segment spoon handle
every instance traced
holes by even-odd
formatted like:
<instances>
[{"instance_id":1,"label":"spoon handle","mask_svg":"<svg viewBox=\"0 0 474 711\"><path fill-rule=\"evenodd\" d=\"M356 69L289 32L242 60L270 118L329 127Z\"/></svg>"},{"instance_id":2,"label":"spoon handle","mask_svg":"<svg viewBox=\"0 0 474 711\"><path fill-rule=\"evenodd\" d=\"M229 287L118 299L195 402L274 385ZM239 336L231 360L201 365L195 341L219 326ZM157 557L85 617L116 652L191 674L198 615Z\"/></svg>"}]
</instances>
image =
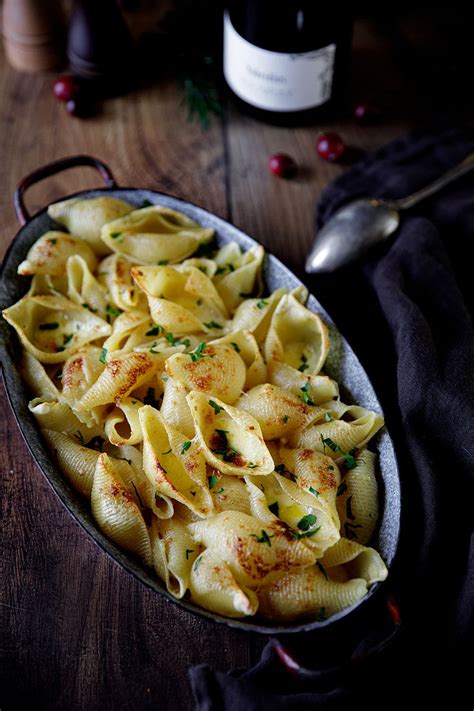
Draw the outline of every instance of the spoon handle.
<instances>
[{"instance_id":1,"label":"spoon handle","mask_svg":"<svg viewBox=\"0 0 474 711\"><path fill-rule=\"evenodd\" d=\"M459 164L448 171L430 184L410 195L404 198L397 200L388 201L382 200L383 204L392 209L399 210L410 208L426 198L437 192L453 181L460 177L469 171L474 167L474 153L471 153Z\"/></svg>"}]
</instances>

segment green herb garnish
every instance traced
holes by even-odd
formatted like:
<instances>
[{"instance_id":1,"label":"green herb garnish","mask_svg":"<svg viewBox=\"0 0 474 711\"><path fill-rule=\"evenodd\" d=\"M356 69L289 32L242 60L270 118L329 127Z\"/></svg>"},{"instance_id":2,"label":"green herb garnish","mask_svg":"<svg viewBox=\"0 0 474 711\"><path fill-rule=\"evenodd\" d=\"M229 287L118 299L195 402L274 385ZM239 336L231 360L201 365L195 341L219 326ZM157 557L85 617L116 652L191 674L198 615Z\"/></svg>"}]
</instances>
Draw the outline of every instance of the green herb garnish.
<instances>
[{"instance_id":1,"label":"green herb garnish","mask_svg":"<svg viewBox=\"0 0 474 711\"><path fill-rule=\"evenodd\" d=\"M102 348L101 350L99 359L101 363L106 364L106 360L107 354L108 352L106 348Z\"/></svg>"},{"instance_id":2,"label":"green herb garnish","mask_svg":"<svg viewBox=\"0 0 474 711\"><path fill-rule=\"evenodd\" d=\"M320 494L318 490L317 490L311 486L308 489L309 493L313 494L315 496L319 497Z\"/></svg>"},{"instance_id":3,"label":"green herb garnish","mask_svg":"<svg viewBox=\"0 0 474 711\"><path fill-rule=\"evenodd\" d=\"M206 327L210 329L221 329L224 327L214 321L211 321L207 323L205 322L203 322Z\"/></svg>"},{"instance_id":4,"label":"green herb garnish","mask_svg":"<svg viewBox=\"0 0 474 711\"><path fill-rule=\"evenodd\" d=\"M193 362L199 361L201 358L205 357L205 353L202 351L204 351L206 347L206 343L204 342L200 342L196 349L190 353L189 354Z\"/></svg>"},{"instance_id":5,"label":"green herb garnish","mask_svg":"<svg viewBox=\"0 0 474 711\"><path fill-rule=\"evenodd\" d=\"M190 441L186 441L182 443L181 448L181 454L183 455L191 446L192 442Z\"/></svg>"},{"instance_id":6,"label":"green herb garnish","mask_svg":"<svg viewBox=\"0 0 474 711\"><path fill-rule=\"evenodd\" d=\"M347 492L347 485L345 481L344 481L342 482L341 482L337 489L337 496L341 496L346 490Z\"/></svg>"},{"instance_id":7,"label":"green herb garnish","mask_svg":"<svg viewBox=\"0 0 474 711\"><path fill-rule=\"evenodd\" d=\"M346 498L346 514L347 518L351 520L355 520L355 516L353 514L351 506L352 500L352 495Z\"/></svg>"},{"instance_id":8,"label":"green herb garnish","mask_svg":"<svg viewBox=\"0 0 474 711\"><path fill-rule=\"evenodd\" d=\"M215 487L219 480L219 477L215 475L212 475L208 476L208 483L209 489L211 489Z\"/></svg>"},{"instance_id":9,"label":"green herb garnish","mask_svg":"<svg viewBox=\"0 0 474 711\"><path fill-rule=\"evenodd\" d=\"M49 238L47 241L52 244L55 245L57 243L57 239L55 238Z\"/></svg>"},{"instance_id":10,"label":"green herb garnish","mask_svg":"<svg viewBox=\"0 0 474 711\"><path fill-rule=\"evenodd\" d=\"M330 438L324 438L321 434L323 445L327 445L333 452L341 454L345 460L345 467L348 469L354 469L357 465L357 461L354 455L355 455L356 449L354 448L349 451L351 452L346 452Z\"/></svg>"},{"instance_id":11,"label":"green herb garnish","mask_svg":"<svg viewBox=\"0 0 474 711\"><path fill-rule=\"evenodd\" d=\"M113 239L118 239L123 234L120 232L113 232L115 233L111 233L110 236Z\"/></svg>"},{"instance_id":12,"label":"green herb garnish","mask_svg":"<svg viewBox=\"0 0 474 711\"><path fill-rule=\"evenodd\" d=\"M231 345L238 354L239 352L240 354L241 350L237 343L233 342L231 342Z\"/></svg>"},{"instance_id":13,"label":"green herb garnish","mask_svg":"<svg viewBox=\"0 0 474 711\"><path fill-rule=\"evenodd\" d=\"M185 554L186 556L186 560L190 559L189 558L189 554L195 552L195 549L186 549Z\"/></svg>"},{"instance_id":14,"label":"green herb garnish","mask_svg":"<svg viewBox=\"0 0 474 711\"><path fill-rule=\"evenodd\" d=\"M249 534L252 535L250 536L255 538L258 543L264 543L271 547L271 543L270 539L275 536L273 534L269 535L268 534L265 530L261 530L261 537L255 534Z\"/></svg>"},{"instance_id":15,"label":"green herb garnish","mask_svg":"<svg viewBox=\"0 0 474 711\"><path fill-rule=\"evenodd\" d=\"M268 304L264 299L260 299L256 304L257 308L261 310L268 306Z\"/></svg>"},{"instance_id":16,"label":"green herb garnish","mask_svg":"<svg viewBox=\"0 0 474 711\"><path fill-rule=\"evenodd\" d=\"M123 314L123 310L119 309L113 307L108 304L106 307L106 313L113 316L119 316L122 312Z\"/></svg>"},{"instance_id":17,"label":"green herb garnish","mask_svg":"<svg viewBox=\"0 0 474 711\"><path fill-rule=\"evenodd\" d=\"M221 412L223 408L218 405L213 400L209 400L208 402L211 407L215 410L216 415L220 413Z\"/></svg>"},{"instance_id":18,"label":"green herb garnish","mask_svg":"<svg viewBox=\"0 0 474 711\"><path fill-rule=\"evenodd\" d=\"M286 424L288 422L289 418L289 416L288 415L284 415L283 418L282 417L284 423Z\"/></svg>"},{"instance_id":19,"label":"green herb garnish","mask_svg":"<svg viewBox=\"0 0 474 711\"><path fill-rule=\"evenodd\" d=\"M312 400L308 394L308 392L310 388L310 384L308 381L305 385L300 388L301 392L303 393L302 396L303 401L307 404L313 407L316 403Z\"/></svg>"},{"instance_id":20,"label":"green herb garnish","mask_svg":"<svg viewBox=\"0 0 474 711\"><path fill-rule=\"evenodd\" d=\"M249 292L239 292L239 296L243 298L248 298L252 297L253 293L253 291Z\"/></svg>"},{"instance_id":21,"label":"green herb garnish","mask_svg":"<svg viewBox=\"0 0 474 711\"><path fill-rule=\"evenodd\" d=\"M303 531L307 531L316 524L317 518L314 514L308 514L303 517L300 520L297 524L298 529Z\"/></svg>"},{"instance_id":22,"label":"green herb garnish","mask_svg":"<svg viewBox=\"0 0 474 711\"><path fill-rule=\"evenodd\" d=\"M97 309L96 309L92 307L88 304L86 303L82 303L82 307L87 309L91 312L93 313L97 313Z\"/></svg>"},{"instance_id":23,"label":"green herb garnish","mask_svg":"<svg viewBox=\"0 0 474 711\"><path fill-rule=\"evenodd\" d=\"M328 412L326 412L324 416L324 420L327 422L329 422L333 421L333 419L332 415Z\"/></svg>"},{"instance_id":24,"label":"green herb garnish","mask_svg":"<svg viewBox=\"0 0 474 711\"><path fill-rule=\"evenodd\" d=\"M73 338L73 334L68 334L70 335L63 335L63 346L67 345L72 339Z\"/></svg>"},{"instance_id":25,"label":"green herb garnish","mask_svg":"<svg viewBox=\"0 0 474 711\"><path fill-rule=\"evenodd\" d=\"M163 266L168 265L169 261L170 260L164 259L158 261L158 266Z\"/></svg>"},{"instance_id":26,"label":"green herb garnish","mask_svg":"<svg viewBox=\"0 0 474 711\"><path fill-rule=\"evenodd\" d=\"M47 322L49 323L45 323L39 324L39 330L45 331L54 330L60 327L58 322Z\"/></svg>"}]
</instances>

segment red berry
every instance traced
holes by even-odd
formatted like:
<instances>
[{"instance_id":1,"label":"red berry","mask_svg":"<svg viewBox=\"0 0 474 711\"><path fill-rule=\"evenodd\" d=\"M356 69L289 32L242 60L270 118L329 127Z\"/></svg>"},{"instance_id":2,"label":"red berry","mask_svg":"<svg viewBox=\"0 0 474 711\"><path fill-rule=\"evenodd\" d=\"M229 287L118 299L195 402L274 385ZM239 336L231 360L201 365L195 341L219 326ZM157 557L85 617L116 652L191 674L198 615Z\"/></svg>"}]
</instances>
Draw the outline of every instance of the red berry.
<instances>
[{"instance_id":1,"label":"red berry","mask_svg":"<svg viewBox=\"0 0 474 711\"><path fill-rule=\"evenodd\" d=\"M380 109L375 105L365 101L362 101L354 106L353 113L354 118L358 123L363 124L367 124L375 122L380 116Z\"/></svg>"},{"instance_id":2,"label":"red berry","mask_svg":"<svg viewBox=\"0 0 474 711\"><path fill-rule=\"evenodd\" d=\"M319 135L316 144L316 148L319 155L322 159L333 162L338 160L345 151L346 147L341 137L337 133L331 132Z\"/></svg>"},{"instance_id":3,"label":"red berry","mask_svg":"<svg viewBox=\"0 0 474 711\"><path fill-rule=\"evenodd\" d=\"M53 93L55 97L61 101L66 102L75 98L79 93L80 88L77 80L74 76L68 75L63 75L56 80L53 86Z\"/></svg>"},{"instance_id":4,"label":"red berry","mask_svg":"<svg viewBox=\"0 0 474 711\"><path fill-rule=\"evenodd\" d=\"M269 161L269 169L273 175L280 177L287 178L294 176L297 170L297 166L294 160L288 155L283 153L279 153L272 156Z\"/></svg>"}]
</instances>

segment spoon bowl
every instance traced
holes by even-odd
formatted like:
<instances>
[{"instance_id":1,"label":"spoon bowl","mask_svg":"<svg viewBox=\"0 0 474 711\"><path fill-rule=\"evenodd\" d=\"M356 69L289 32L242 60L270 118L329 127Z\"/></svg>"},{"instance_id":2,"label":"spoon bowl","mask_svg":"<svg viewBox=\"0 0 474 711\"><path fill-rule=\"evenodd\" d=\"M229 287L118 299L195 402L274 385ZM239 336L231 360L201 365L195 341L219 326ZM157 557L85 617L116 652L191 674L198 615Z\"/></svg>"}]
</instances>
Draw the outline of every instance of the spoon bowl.
<instances>
[{"instance_id":1,"label":"spoon bowl","mask_svg":"<svg viewBox=\"0 0 474 711\"><path fill-rule=\"evenodd\" d=\"M380 201L373 199L360 199L340 208L320 231L306 262L306 271L312 273L325 273L332 272L353 261L361 256L375 244L388 238L398 227L400 218L398 212Z\"/></svg>"}]
</instances>

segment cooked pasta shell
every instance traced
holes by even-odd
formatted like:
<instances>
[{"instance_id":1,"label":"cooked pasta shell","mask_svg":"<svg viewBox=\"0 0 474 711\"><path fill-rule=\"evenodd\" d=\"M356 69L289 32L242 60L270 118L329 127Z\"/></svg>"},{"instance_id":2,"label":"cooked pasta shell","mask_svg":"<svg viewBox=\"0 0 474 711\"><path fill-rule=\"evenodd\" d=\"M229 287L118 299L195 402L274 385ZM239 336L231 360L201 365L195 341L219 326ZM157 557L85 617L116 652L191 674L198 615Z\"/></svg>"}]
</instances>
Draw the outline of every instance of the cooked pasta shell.
<instances>
[{"instance_id":1,"label":"cooked pasta shell","mask_svg":"<svg viewBox=\"0 0 474 711\"><path fill-rule=\"evenodd\" d=\"M318 505L324 505L331 514L335 522L339 521L336 506L336 497L337 489L340 483L340 474L337 464L329 457L317 451L306 449L289 449L285 447L280 447L280 456L287 470L291 472L299 489L310 494L318 499Z\"/></svg>"},{"instance_id":2,"label":"cooked pasta shell","mask_svg":"<svg viewBox=\"0 0 474 711\"><path fill-rule=\"evenodd\" d=\"M157 492L174 499L184 504L199 516L207 516L212 508L212 499L207 488L203 486L206 475L205 463L199 448L192 442L186 441L183 435L166 426L160 413L150 406L145 406L140 409L139 413L143 436L143 464L144 470L149 480L155 487Z\"/></svg>"},{"instance_id":3,"label":"cooked pasta shell","mask_svg":"<svg viewBox=\"0 0 474 711\"><path fill-rule=\"evenodd\" d=\"M384 423L383 417L377 413L358 407L356 409L359 416L350 421L334 419L327 421L316 420L310 425L304 429L295 431L290 438L291 445L295 447L315 449L324 453L337 461L344 462L344 453L350 453L353 448L363 447L380 429Z\"/></svg>"},{"instance_id":4,"label":"cooked pasta shell","mask_svg":"<svg viewBox=\"0 0 474 711\"><path fill-rule=\"evenodd\" d=\"M69 258L67 262L68 298L80 305L85 307L102 318L106 318L106 310L107 304L105 288L98 282L91 272L86 262L81 256L76 255Z\"/></svg>"},{"instance_id":5,"label":"cooked pasta shell","mask_svg":"<svg viewBox=\"0 0 474 711\"><path fill-rule=\"evenodd\" d=\"M78 419L75 414L68 405L62 402L54 401L49 402L41 398L36 398L28 403L28 409L34 416L41 428L61 432L70 435L76 435L90 439L102 433L102 427L96 426L89 428Z\"/></svg>"},{"instance_id":6,"label":"cooked pasta shell","mask_svg":"<svg viewBox=\"0 0 474 711\"><path fill-rule=\"evenodd\" d=\"M91 493L96 465L101 452L87 446L90 439L79 432L72 438L63 433L51 430L43 429L42 434L50 448L53 452L62 472L75 490L89 498ZM114 464L122 476L129 467L126 462L112 458Z\"/></svg>"},{"instance_id":7,"label":"cooked pasta shell","mask_svg":"<svg viewBox=\"0 0 474 711\"><path fill-rule=\"evenodd\" d=\"M138 414L139 408L143 406L142 402L131 397L127 397L122 399L118 406L115 407L106 417L104 424L105 433L110 443L116 446L134 445L142 441L143 438Z\"/></svg>"},{"instance_id":8,"label":"cooked pasta shell","mask_svg":"<svg viewBox=\"0 0 474 711\"><path fill-rule=\"evenodd\" d=\"M246 298L237 308L234 314L229 330L233 331L244 330L250 331L255 337L258 343L262 344L265 340L271 321L273 313L279 302L284 295L288 293L288 289L284 288L279 288L270 295L263 298Z\"/></svg>"},{"instance_id":9,"label":"cooked pasta shell","mask_svg":"<svg viewBox=\"0 0 474 711\"><path fill-rule=\"evenodd\" d=\"M375 549L361 545L355 541L341 538L335 545L325 552L324 556L321 562L326 569L330 572L331 568L336 566L343 565L352 578L363 578L369 586L377 582L385 580L388 574L387 568L379 553Z\"/></svg>"},{"instance_id":10,"label":"cooked pasta shell","mask_svg":"<svg viewBox=\"0 0 474 711\"><path fill-rule=\"evenodd\" d=\"M35 397L40 397L47 401L55 401L60 399L60 393L42 365L37 358L26 350L22 352L21 367L21 374L31 391Z\"/></svg>"},{"instance_id":11,"label":"cooked pasta shell","mask_svg":"<svg viewBox=\"0 0 474 711\"><path fill-rule=\"evenodd\" d=\"M116 355L131 352L134 347L142 343L147 338L146 333L152 329L153 327L148 311L143 311L134 310L121 312L114 321L112 328L112 332L103 345L107 352Z\"/></svg>"},{"instance_id":12,"label":"cooked pasta shell","mask_svg":"<svg viewBox=\"0 0 474 711\"><path fill-rule=\"evenodd\" d=\"M142 264L156 264L163 261L170 262L181 261L195 252L200 243L205 243L211 240L215 231L211 229L205 229L183 214L169 208L156 205L133 211L124 217L111 221L102 228L101 235L102 240L109 249Z\"/></svg>"},{"instance_id":13,"label":"cooked pasta shell","mask_svg":"<svg viewBox=\"0 0 474 711\"><path fill-rule=\"evenodd\" d=\"M249 493L243 480L235 476L229 476L222 474L212 467L208 467L208 476L209 488L213 499L215 512L219 512L229 510L239 511L249 515L251 514Z\"/></svg>"},{"instance_id":14,"label":"cooked pasta shell","mask_svg":"<svg viewBox=\"0 0 474 711\"><path fill-rule=\"evenodd\" d=\"M218 267L216 263L213 259L209 259L204 257L193 257L185 260L181 263L183 267L194 267L200 270L207 276L212 279L213 278Z\"/></svg>"},{"instance_id":15,"label":"cooked pasta shell","mask_svg":"<svg viewBox=\"0 0 474 711\"><path fill-rule=\"evenodd\" d=\"M151 379L159 367L159 361L156 361L152 355L144 353L131 353L113 358L107 362L104 369L96 381L77 403L77 410L86 411L101 405L112 403L119 404L133 391Z\"/></svg>"},{"instance_id":16,"label":"cooked pasta shell","mask_svg":"<svg viewBox=\"0 0 474 711\"><path fill-rule=\"evenodd\" d=\"M194 562L191 570L190 581L190 588L192 600L202 607L218 614L233 618L237 618L255 614L258 607L258 600L256 595L253 591L236 581L230 566L211 550L205 550Z\"/></svg>"},{"instance_id":17,"label":"cooked pasta shell","mask_svg":"<svg viewBox=\"0 0 474 711\"><path fill-rule=\"evenodd\" d=\"M16 331L25 349L34 355L41 363L58 363L64 361L81 346L96 339L109 335L110 331L110 325L87 310L61 296L39 296L24 297L12 306L3 311L3 316Z\"/></svg>"},{"instance_id":18,"label":"cooked pasta shell","mask_svg":"<svg viewBox=\"0 0 474 711\"><path fill-rule=\"evenodd\" d=\"M303 426L311 418L311 408L300 399L290 393L288 393L274 385L267 383L262 385L258 385L247 392L242 394L235 403L235 407L249 413L258 421L265 439L275 439L286 436L295 429Z\"/></svg>"},{"instance_id":19,"label":"cooked pasta shell","mask_svg":"<svg viewBox=\"0 0 474 711\"><path fill-rule=\"evenodd\" d=\"M309 399L317 405L337 399L339 395L339 391L338 384L327 376L323 375L309 375L285 363L279 361L271 360L268 365L269 382L278 386L284 390L291 392L301 398L303 393L306 392Z\"/></svg>"},{"instance_id":20,"label":"cooked pasta shell","mask_svg":"<svg viewBox=\"0 0 474 711\"><path fill-rule=\"evenodd\" d=\"M246 390L263 383L267 382L267 367L259 349L256 339L250 331L238 330L240 331L234 331L216 340L209 341L209 345L228 344L240 355L246 366L247 370L244 388Z\"/></svg>"},{"instance_id":21,"label":"cooked pasta shell","mask_svg":"<svg viewBox=\"0 0 474 711\"><path fill-rule=\"evenodd\" d=\"M194 540L209 548L221 560L228 564L237 581L246 585L254 586L261 585L285 571L314 564L315 556L303 542L296 540L288 535L287 527L277 520L269 524L264 524L257 519L237 511L224 511L203 521L196 522L188 526Z\"/></svg>"},{"instance_id":22,"label":"cooked pasta shell","mask_svg":"<svg viewBox=\"0 0 474 711\"><path fill-rule=\"evenodd\" d=\"M341 524L341 533L346 537L365 545L370 541L378 518L378 491L375 473L375 465L376 455L367 449L362 449L356 457L357 463L356 467L347 471L343 479L340 494L337 498L337 506Z\"/></svg>"},{"instance_id":23,"label":"cooked pasta shell","mask_svg":"<svg viewBox=\"0 0 474 711\"><path fill-rule=\"evenodd\" d=\"M216 288L230 313L234 312L238 305L242 303L245 298L244 294L252 294L261 290L261 278L260 273L264 255L264 249L260 244L245 252L241 259L240 264L237 268L229 269L220 274L216 271Z\"/></svg>"},{"instance_id":24,"label":"cooked pasta shell","mask_svg":"<svg viewBox=\"0 0 474 711\"><path fill-rule=\"evenodd\" d=\"M173 378L167 377L164 386L164 392L162 404L160 410L164 420L168 425L181 432L189 439L193 439L195 432L194 421L186 398L187 392L185 386Z\"/></svg>"},{"instance_id":25,"label":"cooked pasta shell","mask_svg":"<svg viewBox=\"0 0 474 711\"><path fill-rule=\"evenodd\" d=\"M237 242L232 241L221 246L216 252L213 258L213 260L216 264L218 268L218 272L217 277L221 276L228 272L234 271L241 265L243 256L243 251Z\"/></svg>"},{"instance_id":26,"label":"cooked pasta shell","mask_svg":"<svg viewBox=\"0 0 474 711\"><path fill-rule=\"evenodd\" d=\"M101 349L90 345L80 349L63 364L61 378L62 388L61 399L65 401L73 410L81 422L91 426L95 423L95 420L90 412L84 411L80 412L75 408L78 402L84 394L98 378L104 367L103 363L100 360Z\"/></svg>"},{"instance_id":27,"label":"cooked pasta shell","mask_svg":"<svg viewBox=\"0 0 474 711\"><path fill-rule=\"evenodd\" d=\"M187 397L196 428L196 436L202 448L204 456L209 464L225 474L240 475L257 472L262 475L269 474L273 471L273 461L264 441L259 424L252 416L229 405L215 397L211 398L204 393L192 391Z\"/></svg>"},{"instance_id":28,"label":"cooked pasta shell","mask_svg":"<svg viewBox=\"0 0 474 711\"><path fill-rule=\"evenodd\" d=\"M134 310L143 311L146 309L146 299L139 289L137 289L132 279L130 270L132 266L130 262L116 254L112 254L101 261L97 270L97 276L98 280L107 290L108 298L115 307L124 311Z\"/></svg>"},{"instance_id":29,"label":"cooked pasta shell","mask_svg":"<svg viewBox=\"0 0 474 711\"><path fill-rule=\"evenodd\" d=\"M354 604L363 598L367 591L366 581L362 579L355 579L342 583L327 579L317 567L312 566L287 573L273 582L259 589L258 594L261 614L271 619L287 621L305 618L309 619L314 618L322 621L339 611Z\"/></svg>"},{"instance_id":30,"label":"cooked pasta shell","mask_svg":"<svg viewBox=\"0 0 474 711\"><path fill-rule=\"evenodd\" d=\"M154 520L151 529L151 536L154 567L160 578L164 581L169 592L178 599L182 598L188 589L191 570L194 561L201 551L194 543L184 523L175 517L171 519Z\"/></svg>"},{"instance_id":31,"label":"cooked pasta shell","mask_svg":"<svg viewBox=\"0 0 474 711\"><path fill-rule=\"evenodd\" d=\"M101 229L103 225L132 211L134 206L124 201L111 197L70 199L52 204L48 207L48 213L51 218L68 229L71 233L76 234L93 248L95 253L100 256L108 253L109 251L101 240Z\"/></svg>"},{"instance_id":32,"label":"cooked pasta shell","mask_svg":"<svg viewBox=\"0 0 474 711\"><path fill-rule=\"evenodd\" d=\"M97 461L91 494L91 506L93 515L102 532L117 545L139 556L146 565L152 565L152 556L150 538L145 522L139 508L132 495L125 486L118 472L111 459L105 454L101 454Z\"/></svg>"},{"instance_id":33,"label":"cooked pasta shell","mask_svg":"<svg viewBox=\"0 0 474 711\"><path fill-rule=\"evenodd\" d=\"M97 261L94 253L90 246L79 237L62 232L54 231L49 231L39 238L32 246L28 252L26 259L18 267L18 274L23 276L40 275L48 275L52 277L65 277L67 261L71 257L76 255L82 258L89 269L93 271L96 267Z\"/></svg>"},{"instance_id":34,"label":"cooked pasta shell","mask_svg":"<svg viewBox=\"0 0 474 711\"><path fill-rule=\"evenodd\" d=\"M191 355L178 353L169 357L165 365L166 374L183 385L189 390L194 390L210 394L229 404L233 403L239 396L243 389L246 377L246 369L245 364L241 357L229 344L207 344L202 350L199 358L193 360Z\"/></svg>"},{"instance_id":35,"label":"cooked pasta shell","mask_svg":"<svg viewBox=\"0 0 474 711\"><path fill-rule=\"evenodd\" d=\"M329 340L328 329L319 317L304 306L291 293L282 297L275 309L265 342L265 357L268 363L272 360L284 362L297 369L306 366L309 373L318 373L323 365L329 349Z\"/></svg>"}]
</instances>

